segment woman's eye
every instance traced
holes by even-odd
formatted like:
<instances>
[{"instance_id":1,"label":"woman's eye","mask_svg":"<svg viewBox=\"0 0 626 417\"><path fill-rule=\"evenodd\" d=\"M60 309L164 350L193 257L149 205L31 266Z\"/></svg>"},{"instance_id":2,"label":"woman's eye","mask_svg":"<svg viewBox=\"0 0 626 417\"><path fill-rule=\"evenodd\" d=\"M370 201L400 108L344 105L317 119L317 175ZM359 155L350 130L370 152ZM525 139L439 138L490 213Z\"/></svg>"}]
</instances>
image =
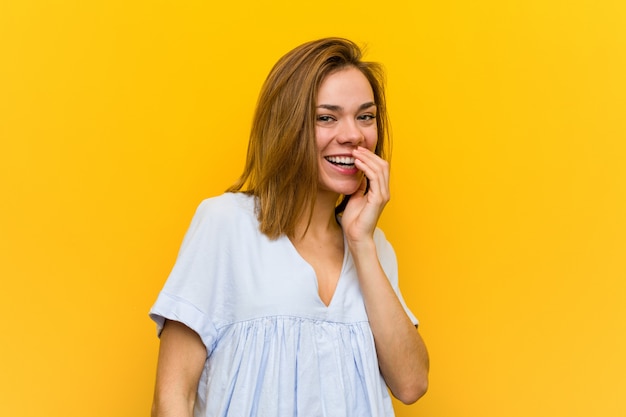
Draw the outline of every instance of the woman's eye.
<instances>
[{"instance_id":1,"label":"woman's eye","mask_svg":"<svg viewBox=\"0 0 626 417\"><path fill-rule=\"evenodd\" d=\"M334 120L335 119L331 116L327 115L319 115L318 117L317 115L317 120L321 122L330 122Z\"/></svg>"},{"instance_id":2,"label":"woman's eye","mask_svg":"<svg viewBox=\"0 0 626 417\"><path fill-rule=\"evenodd\" d=\"M363 114L358 117L359 120L366 121L370 121L375 120L375 115L371 114Z\"/></svg>"}]
</instances>

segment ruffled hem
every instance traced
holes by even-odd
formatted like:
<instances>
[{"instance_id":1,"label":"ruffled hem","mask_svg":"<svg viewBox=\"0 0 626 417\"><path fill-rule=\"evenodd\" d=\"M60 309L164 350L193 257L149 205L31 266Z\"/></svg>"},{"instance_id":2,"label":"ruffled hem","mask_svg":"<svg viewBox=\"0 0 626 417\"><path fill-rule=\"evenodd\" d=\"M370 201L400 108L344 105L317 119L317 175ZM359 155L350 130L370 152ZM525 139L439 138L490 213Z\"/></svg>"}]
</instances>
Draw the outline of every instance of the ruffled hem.
<instances>
[{"instance_id":1,"label":"ruffled hem","mask_svg":"<svg viewBox=\"0 0 626 417\"><path fill-rule=\"evenodd\" d=\"M334 417L359 416L386 417L393 416L390 398L379 371L372 333L367 322L353 323L338 323L284 316L273 316L235 323L218 330L218 343L212 351L202 376L198 394L196 416L258 416L271 417L302 416L313 417L317 416Z\"/></svg>"}]
</instances>

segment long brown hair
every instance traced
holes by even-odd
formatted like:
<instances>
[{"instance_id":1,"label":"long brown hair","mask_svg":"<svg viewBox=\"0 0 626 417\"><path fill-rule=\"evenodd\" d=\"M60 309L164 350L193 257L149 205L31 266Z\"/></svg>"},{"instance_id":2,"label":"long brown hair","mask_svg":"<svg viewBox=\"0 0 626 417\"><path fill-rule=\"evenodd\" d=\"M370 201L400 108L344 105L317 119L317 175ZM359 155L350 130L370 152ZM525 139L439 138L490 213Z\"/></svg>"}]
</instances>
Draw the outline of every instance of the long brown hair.
<instances>
[{"instance_id":1,"label":"long brown hair","mask_svg":"<svg viewBox=\"0 0 626 417\"><path fill-rule=\"evenodd\" d=\"M353 42L343 38L325 38L300 45L282 57L271 70L260 92L250 134L245 167L240 179L229 188L227 192L244 192L256 196L256 209L261 231L273 240L281 235L294 236L297 221L306 213L310 222L318 186L318 159L315 135L315 111L317 95L320 84L329 74L348 67L355 67L365 75L371 85L377 110L376 116L378 138L375 153L383 158L388 158L389 142L387 113L384 91L384 74L381 66L377 63L361 61L362 50ZM346 199L338 207L338 212L342 212Z\"/></svg>"}]
</instances>

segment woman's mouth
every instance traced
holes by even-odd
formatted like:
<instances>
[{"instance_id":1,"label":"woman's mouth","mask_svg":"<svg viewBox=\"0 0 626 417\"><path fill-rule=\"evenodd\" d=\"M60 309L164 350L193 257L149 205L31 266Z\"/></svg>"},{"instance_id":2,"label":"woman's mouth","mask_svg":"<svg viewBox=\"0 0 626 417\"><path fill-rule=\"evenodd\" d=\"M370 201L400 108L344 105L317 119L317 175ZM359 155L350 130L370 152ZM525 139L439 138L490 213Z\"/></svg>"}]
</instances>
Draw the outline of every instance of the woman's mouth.
<instances>
[{"instance_id":1,"label":"woman's mouth","mask_svg":"<svg viewBox=\"0 0 626 417\"><path fill-rule=\"evenodd\" d=\"M349 169L355 167L354 163L355 159L354 157L346 156L326 156L325 159L332 164L340 167Z\"/></svg>"}]
</instances>

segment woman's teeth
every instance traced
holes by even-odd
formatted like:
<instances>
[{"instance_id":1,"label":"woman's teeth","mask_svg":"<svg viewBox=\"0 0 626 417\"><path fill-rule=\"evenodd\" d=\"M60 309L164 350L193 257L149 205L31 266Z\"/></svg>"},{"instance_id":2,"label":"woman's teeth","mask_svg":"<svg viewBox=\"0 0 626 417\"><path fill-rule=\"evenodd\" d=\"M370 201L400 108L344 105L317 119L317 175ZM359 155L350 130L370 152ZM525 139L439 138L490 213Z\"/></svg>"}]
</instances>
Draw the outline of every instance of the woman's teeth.
<instances>
[{"instance_id":1,"label":"woman's teeth","mask_svg":"<svg viewBox=\"0 0 626 417\"><path fill-rule=\"evenodd\" d=\"M342 156L329 156L324 158L332 164L348 167L350 167L354 165L355 158L354 157Z\"/></svg>"}]
</instances>

